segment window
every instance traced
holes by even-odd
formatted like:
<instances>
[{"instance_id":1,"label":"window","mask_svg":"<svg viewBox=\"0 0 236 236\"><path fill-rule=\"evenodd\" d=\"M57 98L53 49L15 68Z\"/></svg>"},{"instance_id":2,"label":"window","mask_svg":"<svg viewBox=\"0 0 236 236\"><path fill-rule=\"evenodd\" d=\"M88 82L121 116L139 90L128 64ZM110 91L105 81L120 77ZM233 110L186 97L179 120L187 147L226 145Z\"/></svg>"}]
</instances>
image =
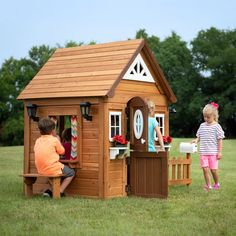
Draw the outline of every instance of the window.
<instances>
[{"instance_id":1,"label":"window","mask_svg":"<svg viewBox=\"0 0 236 236\"><path fill-rule=\"evenodd\" d=\"M155 114L155 117L158 123L159 123L159 127L162 135L164 135L164 131L165 129L164 124L165 124L164 120L165 122L164 118L164 114ZM156 142L158 139L156 132L154 132L154 138Z\"/></svg>"},{"instance_id":2,"label":"window","mask_svg":"<svg viewBox=\"0 0 236 236\"><path fill-rule=\"evenodd\" d=\"M70 161L74 161L78 160L78 155L77 151L78 145L78 119L76 115L52 115L54 116L49 115L49 117L55 121L57 125L56 126L56 131L58 136L59 136L62 143L65 149L65 155L60 157L62 162L66 161L66 162Z\"/></svg>"},{"instance_id":3,"label":"window","mask_svg":"<svg viewBox=\"0 0 236 236\"><path fill-rule=\"evenodd\" d=\"M142 135L143 131L143 116L141 110L137 109L135 112L133 120L134 130L134 134L136 139L140 139Z\"/></svg>"},{"instance_id":4,"label":"window","mask_svg":"<svg viewBox=\"0 0 236 236\"><path fill-rule=\"evenodd\" d=\"M112 137L116 135L121 135L121 112L109 112L109 140L112 141Z\"/></svg>"}]
</instances>

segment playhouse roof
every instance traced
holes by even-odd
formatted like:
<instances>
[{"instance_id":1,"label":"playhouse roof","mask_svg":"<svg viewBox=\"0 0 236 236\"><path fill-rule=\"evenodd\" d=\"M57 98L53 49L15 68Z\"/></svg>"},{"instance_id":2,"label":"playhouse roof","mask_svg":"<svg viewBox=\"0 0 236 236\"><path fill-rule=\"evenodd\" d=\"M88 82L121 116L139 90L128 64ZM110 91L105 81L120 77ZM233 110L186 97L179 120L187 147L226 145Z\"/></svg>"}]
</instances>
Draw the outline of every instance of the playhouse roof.
<instances>
[{"instance_id":1,"label":"playhouse roof","mask_svg":"<svg viewBox=\"0 0 236 236\"><path fill-rule=\"evenodd\" d=\"M151 65L160 85L170 102L175 102L176 98L153 55L144 40L137 39L139 40L132 40L108 43L93 45L57 49L51 57L20 94L17 99L52 98L102 96L112 96L116 87L138 54L142 52L146 57Z\"/></svg>"}]
</instances>

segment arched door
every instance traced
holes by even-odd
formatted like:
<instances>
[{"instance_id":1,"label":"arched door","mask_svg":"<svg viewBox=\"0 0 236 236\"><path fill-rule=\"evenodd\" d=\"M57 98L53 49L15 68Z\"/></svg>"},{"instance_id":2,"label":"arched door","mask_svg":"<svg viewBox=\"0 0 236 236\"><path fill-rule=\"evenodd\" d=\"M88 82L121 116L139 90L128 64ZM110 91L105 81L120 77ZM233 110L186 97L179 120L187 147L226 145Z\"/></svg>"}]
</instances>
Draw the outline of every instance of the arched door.
<instances>
[{"instance_id":1,"label":"arched door","mask_svg":"<svg viewBox=\"0 0 236 236\"><path fill-rule=\"evenodd\" d=\"M145 197L155 197L166 198L168 194L168 152L148 152L148 109L147 105L144 100L139 97L135 97L129 101L127 108L128 126L127 124L130 141L130 158L128 162L128 175L127 181L129 193L133 195Z\"/></svg>"},{"instance_id":2,"label":"arched door","mask_svg":"<svg viewBox=\"0 0 236 236\"><path fill-rule=\"evenodd\" d=\"M148 120L147 122L148 116L148 109L146 104L140 97L136 97L131 100L130 101L129 106L129 110L130 130L130 146L132 150L139 151L147 151L148 149Z\"/></svg>"}]
</instances>

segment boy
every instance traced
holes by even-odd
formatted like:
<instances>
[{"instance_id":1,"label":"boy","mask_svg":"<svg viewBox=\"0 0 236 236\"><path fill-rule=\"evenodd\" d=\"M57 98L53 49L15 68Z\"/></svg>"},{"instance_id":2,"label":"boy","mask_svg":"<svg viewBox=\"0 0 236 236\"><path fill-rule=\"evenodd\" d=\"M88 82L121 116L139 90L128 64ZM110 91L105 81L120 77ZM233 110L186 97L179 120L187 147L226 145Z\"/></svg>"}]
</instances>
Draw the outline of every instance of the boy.
<instances>
[{"instance_id":1,"label":"boy","mask_svg":"<svg viewBox=\"0 0 236 236\"><path fill-rule=\"evenodd\" d=\"M59 161L59 155L63 155L65 151L64 148L60 142L57 137L53 136L54 131L55 127L55 122L48 118L42 118L38 123L38 127L40 131L41 135L36 141L34 148L35 156L35 163L39 174L44 175L50 175L65 174L65 178L64 176L60 188L61 196L63 197L65 196L64 192L67 187L71 182L75 175L75 171L67 166L63 164ZM52 192L48 188L43 194L43 196L48 196L52 197Z\"/></svg>"}]
</instances>

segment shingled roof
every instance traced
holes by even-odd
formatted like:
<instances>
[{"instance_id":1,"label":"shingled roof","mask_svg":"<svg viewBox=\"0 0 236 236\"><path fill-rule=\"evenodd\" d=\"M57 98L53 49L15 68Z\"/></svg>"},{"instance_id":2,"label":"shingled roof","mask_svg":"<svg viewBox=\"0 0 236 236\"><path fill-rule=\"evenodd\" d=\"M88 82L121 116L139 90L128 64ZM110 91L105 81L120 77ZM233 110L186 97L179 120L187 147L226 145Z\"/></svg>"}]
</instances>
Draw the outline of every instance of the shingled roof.
<instances>
[{"instance_id":1,"label":"shingled roof","mask_svg":"<svg viewBox=\"0 0 236 236\"><path fill-rule=\"evenodd\" d=\"M163 90L166 92L171 102L175 102L176 98L164 77L150 50L148 48L144 40L130 40L126 41L108 43L93 45L57 49L52 56L41 69L20 94L17 99L51 98L101 96L112 96L114 90L136 56L145 48L145 50L153 62L152 61L152 66L156 67L156 70L163 86Z\"/></svg>"}]
</instances>

